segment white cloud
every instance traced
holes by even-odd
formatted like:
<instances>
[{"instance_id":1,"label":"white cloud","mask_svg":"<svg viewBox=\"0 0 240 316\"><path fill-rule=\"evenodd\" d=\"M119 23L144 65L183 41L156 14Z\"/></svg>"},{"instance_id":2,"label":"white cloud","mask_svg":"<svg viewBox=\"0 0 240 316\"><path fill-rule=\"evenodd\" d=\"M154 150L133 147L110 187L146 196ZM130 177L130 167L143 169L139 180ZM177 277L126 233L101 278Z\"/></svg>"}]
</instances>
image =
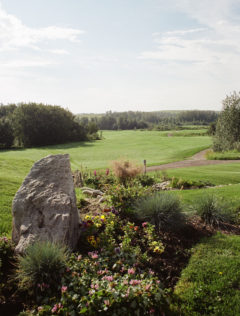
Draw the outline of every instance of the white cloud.
<instances>
[{"instance_id":1,"label":"white cloud","mask_svg":"<svg viewBox=\"0 0 240 316\"><path fill-rule=\"evenodd\" d=\"M0 4L0 50L5 50L15 48L25 48L23 47L32 48L39 48L38 45L41 42L49 40L51 41L56 40L66 40L72 42L79 42L79 36L85 32L82 30L66 27L49 26L40 28L31 28L23 24L23 22L19 19L13 15L6 13Z\"/></svg>"},{"instance_id":2,"label":"white cloud","mask_svg":"<svg viewBox=\"0 0 240 316\"><path fill-rule=\"evenodd\" d=\"M240 4L240 0L211 0L211 4L208 0L195 1L197 0L170 0L170 5L183 12L195 20L203 26L192 29L178 30L162 33L154 33L153 36L154 41L157 45L156 49L142 52L140 58L144 59L161 60L167 62L188 62L193 64L198 63L212 66L216 64L220 65L235 64L239 57L240 49L240 27L238 17L233 9L233 5Z\"/></svg>"}]
</instances>

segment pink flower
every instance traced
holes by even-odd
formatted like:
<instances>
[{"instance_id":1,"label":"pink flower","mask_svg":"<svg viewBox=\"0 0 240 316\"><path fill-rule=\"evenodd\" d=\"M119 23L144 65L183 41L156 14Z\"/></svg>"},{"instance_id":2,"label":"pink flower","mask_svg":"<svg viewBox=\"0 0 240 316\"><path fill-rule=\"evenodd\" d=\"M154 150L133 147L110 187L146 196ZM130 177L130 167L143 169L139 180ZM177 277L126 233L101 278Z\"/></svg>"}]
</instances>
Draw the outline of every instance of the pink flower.
<instances>
[{"instance_id":1,"label":"pink flower","mask_svg":"<svg viewBox=\"0 0 240 316\"><path fill-rule=\"evenodd\" d=\"M149 284L145 286L145 290L147 291L151 288L151 284Z\"/></svg>"},{"instance_id":2,"label":"pink flower","mask_svg":"<svg viewBox=\"0 0 240 316\"><path fill-rule=\"evenodd\" d=\"M126 280L124 280L123 283L124 285L128 285L128 281Z\"/></svg>"},{"instance_id":3,"label":"pink flower","mask_svg":"<svg viewBox=\"0 0 240 316\"><path fill-rule=\"evenodd\" d=\"M97 251L95 252L88 252L88 255L93 259L97 259L98 257Z\"/></svg>"},{"instance_id":4,"label":"pink flower","mask_svg":"<svg viewBox=\"0 0 240 316\"><path fill-rule=\"evenodd\" d=\"M146 225L149 223L145 222L143 224L142 222L142 227L148 226Z\"/></svg>"},{"instance_id":5,"label":"pink flower","mask_svg":"<svg viewBox=\"0 0 240 316\"><path fill-rule=\"evenodd\" d=\"M42 308L44 307L40 306L38 307L38 311L40 311L44 309Z\"/></svg>"},{"instance_id":6,"label":"pink flower","mask_svg":"<svg viewBox=\"0 0 240 316\"><path fill-rule=\"evenodd\" d=\"M97 174L96 170L94 170L94 176L98 175Z\"/></svg>"},{"instance_id":7,"label":"pink flower","mask_svg":"<svg viewBox=\"0 0 240 316\"><path fill-rule=\"evenodd\" d=\"M106 280L110 282L114 280L113 276L105 276L101 279L104 280Z\"/></svg>"},{"instance_id":8,"label":"pink flower","mask_svg":"<svg viewBox=\"0 0 240 316\"><path fill-rule=\"evenodd\" d=\"M132 285L136 285L141 284L141 280L131 280L129 283Z\"/></svg>"},{"instance_id":9,"label":"pink flower","mask_svg":"<svg viewBox=\"0 0 240 316\"><path fill-rule=\"evenodd\" d=\"M155 311L153 308L150 310L150 314L153 314Z\"/></svg>"},{"instance_id":10,"label":"pink flower","mask_svg":"<svg viewBox=\"0 0 240 316\"><path fill-rule=\"evenodd\" d=\"M61 289L62 294L63 293L67 291L67 286L62 286Z\"/></svg>"},{"instance_id":11,"label":"pink flower","mask_svg":"<svg viewBox=\"0 0 240 316\"><path fill-rule=\"evenodd\" d=\"M58 307L58 306L59 305L55 304L51 311L53 312L51 313L55 313L57 311Z\"/></svg>"},{"instance_id":12,"label":"pink flower","mask_svg":"<svg viewBox=\"0 0 240 316\"><path fill-rule=\"evenodd\" d=\"M110 304L110 301L108 300L104 300L104 304L107 306L111 305Z\"/></svg>"},{"instance_id":13,"label":"pink flower","mask_svg":"<svg viewBox=\"0 0 240 316\"><path fill-rule=\"evenodd\" d=\"M129 270L128 268L128 274L135 274L135 269L134 268L130 268Z\"/></svg>"},{"instance_id":14,"label":"pink flower","mask_svg":"<svg viewBox=\"0 0 240 316\"><path fill-rule=\"evenodd\" d=\"M82 255L78 255L77 260L78 261L80 261L82 259Z\"/></svg>"}]
</instances>

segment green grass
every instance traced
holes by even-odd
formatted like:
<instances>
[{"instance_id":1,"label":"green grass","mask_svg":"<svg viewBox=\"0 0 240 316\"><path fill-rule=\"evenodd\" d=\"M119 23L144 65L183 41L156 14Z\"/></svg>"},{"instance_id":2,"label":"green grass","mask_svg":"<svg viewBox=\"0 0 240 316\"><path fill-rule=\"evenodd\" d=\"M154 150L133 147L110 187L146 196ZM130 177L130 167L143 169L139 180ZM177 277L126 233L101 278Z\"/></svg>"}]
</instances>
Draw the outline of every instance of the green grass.
<instances>
[{"instance_id":1,"label":"green grass","mask_svg":"<svg viewBox=\"0 0 240 316\"><path fill-rule=\"evenodd\" d=\"M170 177L174 177L181 178L186 180L203 181L208 181L215 185L234 184L240 183L240 162L238 163L233 163L217 165L199 166L196 167L180 168L166 170L167 175Z\"/></svg>"},{"instance_id":2,"label":"green grass","mask_svg":"<svg viewBox=\"0 0 240 316\"><path fill-rule=\"evenodd\" d=\"M184 137L197 136L203 136L207 135L207 130L205 129L200 129L192 130L188 129L190 130L183 130L167 131L162 132L163 137L164 136L168 136L168 137L172 136L176 136L180 137L180 136Z\"/></svg>"},{"instance_id":3,"label":"green grass","mask_svg":"<svg viewBox=\"0 0 240 316\"><path fill-rule=\"evenodd\" d=\"M179 315L203 315L234 316L240 315L240 236L231 235L231 236L218 233L212 237L205 239L193 249L192 256L188 265L183 271L180 279L175 288L175 293L179 301L181 308L181 312L178 310Z\"/></svg>"},{"instance_id":4,"label":"green grass","mask_svg":"<svg viewBox=\"0 0 240 316\"><path fill-rule=\"evenodd\" d=\"M207 192L217 196L217 197L221 198L227 202L234 208L236 209L236 208L240 207L240 194L239 196L240 188L240 184L237 184L233 185L229 185L221 187L212 188L206 189L188 190L184 190L180 191L180 190L171 192L174 194L177 194L180 198L183 205L184 212L192 209L191 206L195 204L198 200L202 196L207 193Z\"/></svg>"},{"instance_id":5,"label":"green grass","mask_svg":"<svg viewBox=\"0 0 240 316\"><path fill-rule=\"evenodd\" d=\"M169 162L181 160L191 156L201 150L207 148L211 145L211 138L207 136L185 137L165 137L164 132L150 131L104 131L103 134L104 139L99 141L74 143L62 145L44 147L28 149L8 151L4 151L0 153L0 157L7 159L15 157L23 159L30 159L35 161L50 154L66 153L70 153L72 167L74 170L83 166L92 169L104 168L108 167L111 161L123 157L135 160L141 164L145 158L148 165L162 164Z\"/></svg>"},{"instance_id":6,"label":"green grass","mask_svg":"<svg viewBox=\"0 0 240 316\"><path fill-rule=\"evenodd\" d=\"M148 165L152 165L157 164L180 160L186 158L211 145L211 140L208 136L202 137L165 137L163 132L151 131L104 131L103 134L104 139L99 141L73 143L37 148L0 151L0 234L9 232L11 228L11 206L13 197L20 186L23 180L28 173L34 162L50 154L70 153L71 165L73 170L85 167L92 169L96 169L109 167L111 161L122 157L135 160L137 162L142 163L145 158Z\"/></svg>"},{"instance_id":7,"label":"green grass","mask_svg":"<svg viewBox=\"0 0 240 316\"><path fill-rule=\"evenodd\" d=\"M239 160L240 158L240 152L236 150L232 150L234 151L217 152L209 151L207 154L207 159L212 160Z\"/></svg>"}]
</instances>

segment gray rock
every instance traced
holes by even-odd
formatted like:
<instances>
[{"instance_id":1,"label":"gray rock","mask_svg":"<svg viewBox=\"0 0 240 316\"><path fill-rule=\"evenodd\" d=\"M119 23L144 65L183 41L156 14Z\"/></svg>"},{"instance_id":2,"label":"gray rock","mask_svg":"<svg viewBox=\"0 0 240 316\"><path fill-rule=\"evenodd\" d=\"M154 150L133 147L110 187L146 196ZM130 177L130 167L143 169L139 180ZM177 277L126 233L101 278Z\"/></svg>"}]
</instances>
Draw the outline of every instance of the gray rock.
<instances>
[{"instance_id":1,"label":"gray rock","mask_svg":"<svg viewBox=\"0 0 240 316\"><path fill-rule=\"evenodd\" d=\"M30 172L23 182L20 188L14 197L12 210L13 218L12 240L16 243L16 252L23 253L26 247L35 240L41 240L54 242L64 244L73 249L77 244L79 237L79 217L76 203L76 199L73 180L70 166L69 155L50 155L36 162L33 166Z\"/></svg>"}]
</instances>

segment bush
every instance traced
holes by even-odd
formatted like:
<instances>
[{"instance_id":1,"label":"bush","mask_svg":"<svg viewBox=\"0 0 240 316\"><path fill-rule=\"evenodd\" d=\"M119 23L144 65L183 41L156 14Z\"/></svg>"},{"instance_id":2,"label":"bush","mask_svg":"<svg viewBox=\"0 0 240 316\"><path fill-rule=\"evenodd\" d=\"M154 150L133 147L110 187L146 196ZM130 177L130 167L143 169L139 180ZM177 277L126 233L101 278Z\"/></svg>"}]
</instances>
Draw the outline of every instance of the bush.
<instances>
[{"instance_id":1,"label":"bush","mask_svg":"<svg viewBox=\"0 0 240 316\"><path fill-rule=\"evenodd\" d=\"M138 175L136 179L138 180L136 181L139 181L142 186L150 186L154 184L155 182L155 181L154 177L150 176L146 174L142 174Z\"/></svg>"},{"instance_id":2,"label":"bush","mask_svg":"<svg viewBox=\"0 0 240 316\"><path fill-rule=\"evenodd\" d=\"M119 210L120 210L122 214L124 213L128 213L129 210L132 206L135 201L140 198L150 193L151 192L151 188L142 187L140 184L136 184L132 186L125 186L122 184L116 184L118 185L114 185L107 188L106 193L108 195L109 203Z\"/></svg>"},{"instance_id":3,"label":"bush","mask_svg":"<svg viewBox=\"0 0 240 316\"><path fill-rule=\"evenodd\" d=\"M48 242L35 242L26 249L26 253L23 257L19 257L18 268L16 277L19 283L20 289L27 290L30 295L35 295L39 300L43 296L47 297L45 293L52 294L56 294L59 292L61 283L61 278L63 274L66 269L66 263L67 255L66 248L62 246Z\"/></svg>"},{"instance_id":4,"label":"bush","mask_svg":"<svg viewBox=\"0 0 240 316\"><path fill-rule=\"evenodd\" d=\"M113 171L115 175L119 180L119 182L125 185L126 183L136 177L141 171L141 167L135 165L133 162L123 160L121 161L114 161L113 164Z\"/></svg>"},{"instance_id":5,"label":"bush","mask_svg":"<svg viewBox=\"0 0 240 316\"><path fill-rule=\"evenodd\" d=\"M171 186L172 188L183 189L189 189L193 187L204 188L202 187L208 186L212 186L212 184L208 181L204 181L198 180L200 181L188 180L180 178L177 178L173 177L171 181Z\"/></svg>"},{"instance_id":6,"label":"bush","mask_svg":"<svg viewBox=\"0 0 240 316\"><path fill-rule=\"evenodd\" d=\"M233 214L230 209L229 205L217 197L211 194L206 194L197 200L195 208L196 210L197 215L199 215L204 222L212 226L219 226L220 223L232 223L234 222L234 218Z\"/></svg>"},{"instance_id":7,"label":"bush","mask_svg":"<svg viewBox=\"0 0 240 316\"><path fill-rule=\"evenodd\" d=\"M181 207L179 198L175 195L168 192L157 192L152 195L143 198L137 201L134 206L134 212L136 217L142 221L149 221L155 225L158 230L175 230L179 228L183 224L184 220L184 216L181 212Z\"/></svg>"},{"instance_id":8,"label":"bush","mask_svg":"<svg viewBox=\"0 0 240 316\"><path fill-rule=\"evenodd\" d=\"M4 236L0 238L0 303L6 301L6 297L9 293L9 291L12 287L9 282L8 277L10 273L13 268L13 264L15 263L14 254L14 246L11 240Z\"/></svg>"},{"instance_id":9,"label":"bush","mask_svg":"<svg viewBox=\"0 0 240 316\"><path fill-rule=\"evenodd\" d=\"M105 169L107 170L104 172L94 171L93 173L89 172L82 173L83 177L84 184L87 186L93 187L93 188L101 190L105 188L106 185L111 185L115 183L116 183L116 177L111 173L109 169Z\"/></svg>"}]
</instances>

